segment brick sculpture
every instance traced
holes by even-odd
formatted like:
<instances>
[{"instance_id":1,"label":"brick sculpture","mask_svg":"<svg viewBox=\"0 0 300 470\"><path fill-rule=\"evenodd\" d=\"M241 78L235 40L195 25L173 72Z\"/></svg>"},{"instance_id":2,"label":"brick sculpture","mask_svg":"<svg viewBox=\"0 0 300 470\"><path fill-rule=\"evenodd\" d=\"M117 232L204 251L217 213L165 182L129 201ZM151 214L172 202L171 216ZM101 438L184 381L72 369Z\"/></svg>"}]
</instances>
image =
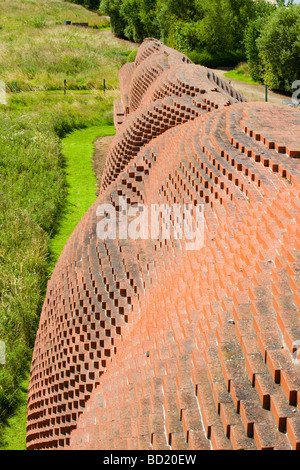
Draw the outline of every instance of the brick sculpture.
<instances>
[{"instance_id":1,"label":"brick sculpture","mask_svg":"<svg viewBox=\"0 0 300 470\"><path fill-rule=\"evenodd\" d=\"M75 229L58 262L48 287L33 355L28 401L27 448L134 450L300 449L300 353L300 286L299 281L300 259L299 229L300 187L300 113L296 110L266 103L248 103L209 70L190 63L186 57L149 38L140 47L134 64L126 64L120 73L121 101L115 105L116 135L109 152L98 199ZM147 237L135 240L121 237L101 239L96 229L105 216L98 208L113 206L120 227L124 229L124 202L131 207L147 207L164 204L204 208L204 242L201 249L185 250L185 240L172 235L169 239Z\"/></svg>"}]
</instances>

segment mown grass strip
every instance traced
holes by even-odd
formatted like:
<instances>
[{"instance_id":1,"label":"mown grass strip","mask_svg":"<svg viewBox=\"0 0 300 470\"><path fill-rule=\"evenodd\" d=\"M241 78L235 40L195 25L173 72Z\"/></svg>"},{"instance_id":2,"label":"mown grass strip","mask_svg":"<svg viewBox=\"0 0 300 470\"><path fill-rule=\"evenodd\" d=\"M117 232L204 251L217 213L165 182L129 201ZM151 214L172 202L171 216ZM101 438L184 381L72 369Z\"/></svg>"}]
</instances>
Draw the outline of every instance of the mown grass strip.
<instances>
[{"instance_id":1,"label":"mown grass strip","mask_svg":"<svg viewBox=\"0 0 300 470\"><path fill-rule=\"evenodd\" d=\"M94 142L98 137L115 134L115 129L113 125L100 125L74 131L62 139L62 149L65 165L65 172L67 191L67 195L63 214L56 234L50 241L51 262L49 268L52 271L67 241L75 228L85 213L91 206L96 199L97 188L96 187L97 181L92 164L92 160L94 149Z\"/></svg>"}]
</instances>

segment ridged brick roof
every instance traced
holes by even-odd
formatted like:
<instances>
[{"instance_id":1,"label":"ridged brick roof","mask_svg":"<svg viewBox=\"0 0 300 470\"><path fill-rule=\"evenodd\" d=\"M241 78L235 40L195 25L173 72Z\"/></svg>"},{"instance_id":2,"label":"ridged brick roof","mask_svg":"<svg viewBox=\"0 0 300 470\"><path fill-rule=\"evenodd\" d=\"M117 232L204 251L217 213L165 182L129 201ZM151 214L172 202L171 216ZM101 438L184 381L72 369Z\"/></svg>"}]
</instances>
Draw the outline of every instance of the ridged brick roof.
<instances>
[{"instance_id":1,"label":"ridged brick roof","mask_svg":"<svg viewBox=\"0 0 300 470\"><path fill-rule=\"evenodd\" d=\"M57 448L110 450L300 449L300 370L298 348L300 344L300 245L299 241L300 175L300 115L297 110L267 103L249 103L208 69L193 64L183 55L164 46L160 41L148 39L140 47L134 64L125 64L120 73L121 101L114 106L117 132L108 154L99 197L75 229L58 262L48 287L33 355L28 400L27 447L31 449ZM121 238L101 240L96 234L101 217L98 208L110 204L115 208L117 223L125 220L121 200L129 206L150 207L158 205L189 207L193 216L198 206L203 209L204 241L201 249L186 250L186 241L175 236L139 239Z\"/></svg>"}]
</instances>

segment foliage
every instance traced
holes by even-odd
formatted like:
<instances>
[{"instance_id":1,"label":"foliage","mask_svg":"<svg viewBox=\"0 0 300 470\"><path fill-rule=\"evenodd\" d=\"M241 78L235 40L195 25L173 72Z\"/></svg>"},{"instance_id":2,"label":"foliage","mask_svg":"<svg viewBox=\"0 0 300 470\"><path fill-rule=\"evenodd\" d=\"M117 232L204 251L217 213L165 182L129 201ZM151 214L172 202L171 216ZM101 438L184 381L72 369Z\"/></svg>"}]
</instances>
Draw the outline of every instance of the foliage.
<instances>
[{"instance_id":1,"label":"foliage","mask_svg":"<svg viewBox=\"0 0 300 470\"><path fill-rule=\"evenodd\" d=\"M258 7L258 15L248 26L245 33L245 43L246 55L249 66L249 70L251 75L254 80L266 83L272 88L288 91L292 91L292 83L300 77L300 5L292 5L287 8L283 5L277 8L260 1Z\"/></svg>"},{"instance_id":2,"label":"foliage","mask_svg":"<svg viewBox=\"0 0 300 470\"><path fill-rule=\"evenodd\" d=\"M269 19L271 15L275 13L276 9L276 6L267 2L263 0L259 0L257 4L255 17L249 22L246 28L244 37L245 51L251 77L258 82L263 82L263 66L259 51L257 40L260 37L262 29Z\"/></svg>"},{"instance_id":3,"label":"foliage","mask_svg":"<svg viewBox=\"0 0 300 470\"><path fill-rule=\"evenodd\" d=\"M134 62L138 51L138 49L136 49L132 51L131 52L128 56L127 59L127 63L132 62Z\"/></svg>"},{"instance_id":4,"label":"foliage","mask_svg":"<svg viewBox=\"0 0 300 470\"><path fill-rule=\"evenodd\" d=\"M117 37L124 38L125 36L125 24L123 16L121 12L122 0L101 0L100 7L100 11L106 14L110 17L111 27L112 31Z\"/></svg>"},{"instance_id":5,"label":"foliage","mask_svg":"<svg viewBox=\"0 0 300 470\"><path fill-rule=\"evenodd\" d=\"M245 58L243 32L250 19L254 16L255 8L253 0L111 0L102 0L100 4L101 11L111 16L112 28L116 35L140 42L146 37L154 37L160 39L169 46L177 49L189 55L189 53L204 65L211 64L222 66L229 57L229 65L236 64Z\"/></svg>"},{"instance_id":6,"label":"foliage","mask_svg":"<svg viewBox=\"0 0 300 470\"><path fill-rule=\"evenodd\" d=\"M275 89L282 89L288 91L292 91L292 83L300 78L300 5L294 5L289 8L281 7L276 11L262 29L260 37L257 40L259 55L263 69L263 77L266 84Z\"/></svg>"}]
</instances>

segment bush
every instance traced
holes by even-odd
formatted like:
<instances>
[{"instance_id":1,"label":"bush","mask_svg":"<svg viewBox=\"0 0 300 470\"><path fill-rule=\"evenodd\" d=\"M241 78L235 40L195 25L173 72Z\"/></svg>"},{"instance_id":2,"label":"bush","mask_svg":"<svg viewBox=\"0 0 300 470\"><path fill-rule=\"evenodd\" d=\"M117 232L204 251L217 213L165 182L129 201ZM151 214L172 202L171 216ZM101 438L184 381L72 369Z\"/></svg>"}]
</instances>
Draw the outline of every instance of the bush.
<instances>
[{"instance_id":1,"label":"bush","mask_svg":"<svg viewBox=\"0 0 300 470\"><path fill-rule=\"evenodd\" d=\"M200 41L200 37L199 26L198 22L192 22L178 21L174 18L172 25L170 29L168 40L169 45L173 44L172 47L186 54L191 51L196 49Z\"/></svg>"},{"instance_id":2,"label":"bush","mask_svg":"<svg viewBox=\"0 0 300 470\"><path fill-rule=\"evenodd\" d=\"M250 19L254 17L255 7L253 0L194 0L101 0L100 11L105 13L111 17L112 30L116 35L141 43L145 37L154 37L160 39L167 45L193 57L195 62L210 66L228 67L237 65L241 61L245 59L243 37L244 30Z\"/></svg>"},{"instance_id":3,"label":"bush","mask_svg":"<svg viewBox=\"0 0 300 470\"><path fill-rule=\"evenodd\" d=\"M134 49L136 50L131 51L128 56L127 59L127 63L134 62L138 51L138 49Z\"/></svg>"},{"instance_id":4,"label":"bush","mask_svg":"<svg viewBox=\"0 0 300 470\"><path fill-rule=\"evenodd\" d=\"M259 37L266 18L259 18L249 24L247 29L245 33L245 42L246 56L249 66L249 71L251 76L255 81L259 82L263 82L263 69L261 61L257 44L257 40Z\"/></svg>"},{"instance_id":5,"label":"bush","mask_svg":"<svg viewBox=\"0 0 300 470\"><path fill-rule=\"evenodd\" d=\"M194 50L187 54L190 59L196 64L199 64L211 68L229 68L234 67L245 60L244 54L240 52L222 52L224 53L218 52L212 53L206 50L200 51Z\"/></svg>"}]
</instances>

